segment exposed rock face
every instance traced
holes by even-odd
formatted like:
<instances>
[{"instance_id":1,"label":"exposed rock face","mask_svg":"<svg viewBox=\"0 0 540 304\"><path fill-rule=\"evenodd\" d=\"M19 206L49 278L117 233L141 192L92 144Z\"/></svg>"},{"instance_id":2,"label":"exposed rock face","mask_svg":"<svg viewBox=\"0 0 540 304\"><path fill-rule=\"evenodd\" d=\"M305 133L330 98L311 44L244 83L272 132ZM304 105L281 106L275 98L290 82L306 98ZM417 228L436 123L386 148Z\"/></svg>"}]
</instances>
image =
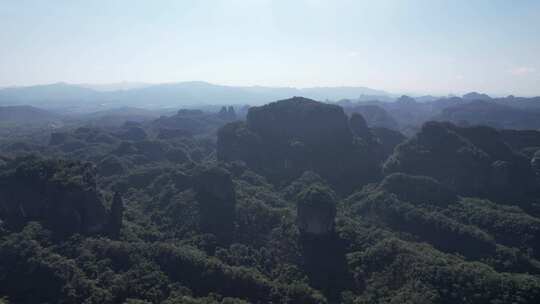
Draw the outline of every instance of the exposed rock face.
<instances>
[{"instance_id":1,"label":"exposed rock face","mask_svg":"<svg viewBox=\"0 0 540 304\"><path fill-rule=\"evenodd\" d=\"M395 194L400 200L410 202L417 204L427 204L445 206L457 200L457 195L451 190L434 179L429 177L421 176L413 176L401 173L395 173L388 176L380 183L379 187L384 190Z\"/></svg>"},{"instance_id":2,"label":"exposed rock face","mask_svg":"<svg viewBox=\"0 0 540 304\"><path fill-rule=\"evenodd\" d=\"M308 276L310 284L326 292L333 302L337 301L338 292L336 290L346 289L349 285L352 279L348 274L345 253L345 244L334 231L334 224L336 213L336 204L334 193L327 187L322 185L318 178L309 172L308 175L304 177L309 184L311 179L312 185L307 187L298 195L297 206L297 225L300 232L299 244L304 259L304 263L303 267Z\"/></svg>"},{"instance_id":3,"label":"exposed rock face","mask_svg":"<svg viewBox=\"0 0 540 304\"><path fill-rule=\"evenodd\" d=\"M221 119L229 121L233 121L237 119L237 116L233 106L228 106L230 107L223 106L219 112L218 115Z\"/></svg>"},{"instance_id":4,"label":"exposed rock face","mask_svg":"<svg viewBox=\"0 0 540 304\"><path fill-rule=\"evenodd\" d=\"M115 192L112 203L111 208L109 219L109 232L111 236L116 238L119 236L123 218L124 206L122 198L120 192Z\"/></svg>"},{"instance_id":5,"label":"exposed rock face","mask_svg":"<svg viewBox=\"0 0 540 304\"><path fill-rule=\"evenodd\" d=\"M369 129L366 121L362 115L357 113L353 113L350 118L349 120L349 124L350 128L354 135L359 137L366 141L370 142L373 138L373 137Z\"/></svg>"},{"instance_id":6,"label":"exposed rock face","mask_svg":"<svg viewBox=\"0 0 540 304\"><path fill-rule=\"evenodd\" d=\"M228 171L219 167L213 167L204 170L197 175L196 180L196 198L199 204L200 212L200 221L201 229L207 232L212 233L225 242L233 232L236 207L236 198L234 188L231 177Z\"/></svg>"},{"instance_id":7,"label":"exposed rock face","mask_svg":"<svg viewBox=\"0 0 540 304\"><path fill-rule=\"evenodd\" d=\"M23 226L27 221L39 221L56 233L63 235L68 235L74 233L83 233L87 234L103 232L107 223L107 212L102 202L102 198L96 188L95 173L91 165L76 162L58 161L30 160L14 160L11 167L0 175L0 217L12 228L17 229Z\"/></svg>"},{"instance_id":8,"label":"exposed rock face","mask_svg":"<svg viewBox=\"0 0 540 304\"><path fill-rule=\"evenodd\" d=\"M312 186L308 188L301 194L297 204L297 222L299 229L302 234L313 235L317 236L328 235L334 231L334 221L336 214L336 209L335 200L332 194L329 190L319 186Z\"/></svg>"},{"instance_id":9,"label":"exposed rock face","mask_svg":"<svg viewBox=\"0 0 540 304\"><path fill-rule=\"evenodd\" d=\"M340 192L348 192L368 182L375 180L379 173L379 161L371 146L355 141L348 120L341 107L298 97L290 99L271 103L264 106L250 108L247 117L247 123L234 122L221 128L218 133L218 159L225 161L241 160L245 162L251 169L264 176L274 184L287 184L307 170L311 170L320 175Z\"/></svg>"}]
</instances>

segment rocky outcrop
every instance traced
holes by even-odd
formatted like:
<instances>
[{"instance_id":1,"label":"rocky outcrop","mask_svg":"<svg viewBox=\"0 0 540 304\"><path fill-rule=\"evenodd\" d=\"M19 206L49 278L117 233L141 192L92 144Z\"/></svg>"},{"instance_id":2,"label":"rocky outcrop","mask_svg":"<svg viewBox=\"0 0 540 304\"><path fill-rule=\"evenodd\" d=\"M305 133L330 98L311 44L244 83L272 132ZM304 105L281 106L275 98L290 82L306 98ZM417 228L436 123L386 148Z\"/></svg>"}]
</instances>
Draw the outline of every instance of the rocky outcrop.
<instances>
[{"instance_id":1,"label":"rocky outcrop","mask_svg":"<svg viewBox=\"0 0 540 304\"><path fill-rule=\"evenodd\" d=\"M324 187L316 186L311 186L304 190L297 203L297 224L300 231L303 234L319 236L328 235L334 231L334 222L336 214L336 206L335 199L330 191Z\"/></svg>"},{"instance_id":2,"label":"rocky outcrop","mask_svg":"<svg viewBox=\"0 0 540 304\"><path fill-rule=\"evenodd\" d=\"M35 159L16 159L10 164L10 168L0 175L0 217L13 229L18 229L31 220L40 222L59 235L67 235L75 233L91 234L105 232L108 216L101 196L96 185L94 168L89 164L64 161L50 161Z\"/></svg>"},{"instance_id":3,"label":"rocky outcrop","mask_svg":"<svg viewBox=\"0 0 540 304\"><path fill-rule=\"evenodd\" d=\"M236 122L225 125L218 132L217 152L218 160L227 161L243 160L251 169L267 178L270 182L280 185L287 184L308 170L314 171L327 181L339 192L350 192L364 184L375 180L379 174L379 162L378 155L370 145L356 140L349 126L349 122L341 107L334 105L317 102L306 98L296 97L276 102L259 107L253 107L249 109L246 123Z\"/></svg>"},{"instance_id":4,"label":"rocky outcrop","mask_svg":"<svg viewBox=\"0 0 540 304\"><path fill-rule=\"evenodd\" d=\"M328 297L332 303L338 301L339 291L347 288L352 280L348 272L345 254L345 243L335 231L336 201L334 193L327 187L323 185L319 178L311 173L304 174L305 183L312 183L297 195L297 225L300 233L299 240L299 246L304 262L302 266L308 277L310 284L322 290Z\"/></svg>"},{"instance_id":5,"label":"rocky outcrop","mask_svg":"<svg viewBox=\"0 0 540 304\"><path fill-rule=\"evenodd\" d=\"M109 220L109 234L114 238L118 238L122 225L123 216L124 208L124 204L120 193L115 191L113 198L110 211Z\"/></svg>"},{"instance_id":6,"label":"rocky outcrop","mask_svg":"<svg viewBox=\"0 0 540 304\"><path fill-rule=\"evenodd\" d=\"M310 147L330 149L330 147L338 146L336 147L351 145L352 135L347 123L347 119L341 107L322 103L300 97L293 97L295 98L275 102L259 107L254 107L250 108L247 117L248 128L260 136L266 141L278 144L287 144L294 140L302 142Z\"/></svg>"},{"instance_id":7,"label":"rocky outcrop","mask_svg":"<svg viewBox=\"0 0 540 304\"><path fill-rule=\"evenodd\" d=\"M216 235L220 240L225 241L229 240L233 232L236 208L236 197L232 180L228 171L216 166L203 170L197 174L195 179L196 199L199 205L200 223L201 229L206 232Z\"/></svg>"},{"instance_id":8,"label":"rocky outcrop","mask_svg":"<svg viewBox=\"0 0 540 304\"><path fill-rule=\"evenodd\" d=\"M237 116L233 106L227 106L229 107L223 106L219 112L218 111L218 115L221 119L229 121L233 121L237 119Z\"/></svg>"}]
</instances>

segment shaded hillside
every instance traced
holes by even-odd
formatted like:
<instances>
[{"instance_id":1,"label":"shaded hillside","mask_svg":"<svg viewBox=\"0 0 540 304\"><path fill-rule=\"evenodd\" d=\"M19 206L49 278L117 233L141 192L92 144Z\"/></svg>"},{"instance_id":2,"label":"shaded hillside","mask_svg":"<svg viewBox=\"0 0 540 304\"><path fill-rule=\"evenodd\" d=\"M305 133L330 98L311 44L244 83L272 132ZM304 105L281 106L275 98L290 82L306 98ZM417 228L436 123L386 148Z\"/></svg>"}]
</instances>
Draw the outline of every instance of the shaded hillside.
<instances>
[{"instance_id":1,"label":"shaded hillside","mask_svg":"<svg viewBox=\"0 0 540 304\"><path fill-rule=\"evenodd\" d=\"M0 108L0 127L8 125L51 125L49 124L62 125L62 118L60 115L38 108L30 106L5 106Z\"/></svg>"}]
</instances>

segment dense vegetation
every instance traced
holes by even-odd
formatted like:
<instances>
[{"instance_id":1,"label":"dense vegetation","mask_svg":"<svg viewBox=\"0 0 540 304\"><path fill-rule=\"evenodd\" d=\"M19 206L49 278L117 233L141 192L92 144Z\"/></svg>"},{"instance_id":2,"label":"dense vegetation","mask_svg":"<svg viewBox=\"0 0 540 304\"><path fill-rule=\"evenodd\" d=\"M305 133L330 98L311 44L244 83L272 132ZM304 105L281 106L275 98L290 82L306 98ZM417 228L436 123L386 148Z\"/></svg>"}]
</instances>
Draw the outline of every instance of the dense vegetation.
<instances>
[{"instance_id":1,"label":"dense vegetation","mask_svg":"<svg viewBox=\"0 0 540 304\"><path fill-rule=\"evenodd\" d=\"M71 127L55 131L44 140L44 132L21 138L3 137L0 148L0 303L414 303L540 303L540 131L499 130L482 126L467 127L441 122L427 122L409 139L396 130L398 124L376 108L344 108L303 98L293 98L249 109L245 121L231 106L214 113L184 109L173 115L145 122L127 122L118 127ZM382 122L370 129L372 121Z\"/></svg>"}]
</instances>

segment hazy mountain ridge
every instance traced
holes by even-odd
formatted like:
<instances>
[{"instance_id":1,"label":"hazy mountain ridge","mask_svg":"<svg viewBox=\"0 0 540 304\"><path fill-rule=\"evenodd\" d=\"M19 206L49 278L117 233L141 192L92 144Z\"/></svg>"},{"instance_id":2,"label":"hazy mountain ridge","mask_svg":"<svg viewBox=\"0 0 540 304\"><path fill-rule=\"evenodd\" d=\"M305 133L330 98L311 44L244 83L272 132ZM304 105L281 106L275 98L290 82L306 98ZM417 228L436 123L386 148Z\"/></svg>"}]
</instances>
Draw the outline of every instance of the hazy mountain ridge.
<instances>
[{"instance_id":1,"label":"hazy mountain ridge","mask_svg":"<svg viewBox=\"0 0 540 304\"><path fill-rule=\"evenodd\" d=\"M435 120L449 121L460 124L486 125L498 128L513 129L540 129L540 112L536 111L527 110L499 103L483 100L476 100L471 102L451 106L444 109L440 115L434 117Z\"/></svg>"},{"instance_id":2,"label":"hazy mountain ridge","mask_svg":"<svg viewBox=\"0 0 540 304\"><path fill-rule=\"evenodd\" d=\"M417 131L417 127L430 120L449 121L460 124L479 125L487 125L497 128L532 129L536 129L540 127L536 121L540 121L540 97L519 97L511 96L499 98L493 98L485 94L472 92L459 97L453 96L433 99L432 95L428 98L420 97L401 96L393 102L385 102L378 100L344 100L337 102L349 112L354 112L355 107L370 106L376 106L384 111L397 122L399 129L411 135ZM371 117L367 116L368 122Z\"/></svg>"},{"instance_id":3,"label":"hazy mountain ridge","mask_svg":"<svg viewBox=\"0 0 540 304\"><path fill-rule=\"evenodd\" d=\"M77 85L62 83L24 87L16 87L0 89L0 105L19 105L23 104L51 108L72 108L76 107L84 109L108 108L125 106L146 107L162 107L219 104L260 104L274 100L300 95L319 100L336 100L344 98L357 98L362 95L390 95L386 92L363 87L316 87L303 89L282 87L266 87L258 86L248 87L217 85L198 81L158 84L136 84L132 86L128 84L107 87L103 86ZM110 89L115 87L120 89Z\"/></svg>"},{"instance_id":4,"label":"hazy mountain ridge","mask_svg":"<svg viewBox=\"0 0 540 304\"><path fill-rule=\"evenodd\" d=\"M278 100L294 96L311 97L311 99L337 104L343 107L347 114L360 113L364 116L371 127L383 127L398 130L410 136L416 133L421 125L430 120L449 121L462 125L488 125L496 128L535 129L540 128L540 97L511 97L493 98L486 94L474 92L468 93L461 97L451 96L439 98L432 96L413 97L405 95L396 97L385 92L362 87L318 87L301 89L289 87L264 87L260 86L244 87L226 86L194 81L187 82L151 85L134 88L111 91L98 91L77 85L62 83L47 85L4 89L0 91L0 106L17 106L26 105L56 113L62 117L54 120L69 123L74 120L83 121L90 124L120 125L127 121L146 121L155 119L162 115L172 115L180 108L197 109L216 113L222 105L233 106L238 110L264 103L268 100ZM43 119L30 110L27 117L36 117L33 121L43 125ZM340 96L352 97L341 99Z\"/></svg>"}]
</instances>

